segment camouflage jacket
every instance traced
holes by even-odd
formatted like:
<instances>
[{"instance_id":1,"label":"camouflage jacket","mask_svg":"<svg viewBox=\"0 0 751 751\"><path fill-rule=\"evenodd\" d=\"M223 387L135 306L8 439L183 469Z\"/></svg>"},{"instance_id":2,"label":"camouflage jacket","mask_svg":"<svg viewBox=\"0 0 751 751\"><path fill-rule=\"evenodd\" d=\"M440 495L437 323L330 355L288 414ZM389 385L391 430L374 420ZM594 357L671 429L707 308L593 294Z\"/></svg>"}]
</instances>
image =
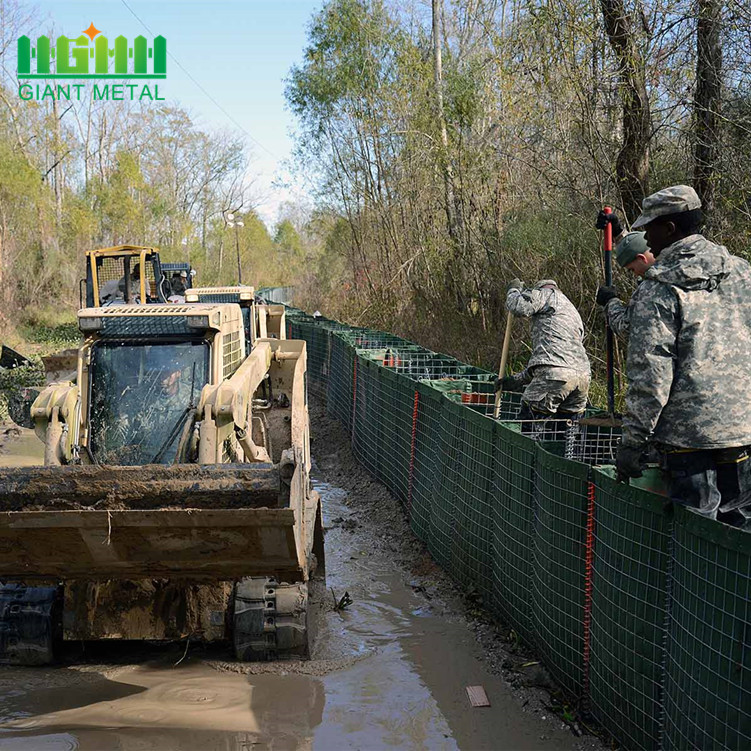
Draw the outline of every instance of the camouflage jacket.
<instances>
[{"instance_id":1,"label":"camouflage jacket","mask_svg":"<svg viewBox=\"0 0 751 751\"><path fill-rule=\"evenodd\" d=\"M682 448L705 449L751 445L751 392L746 381L751 368L751 265L697 233L667 247L646 274L632 303L627 371L629 381L623 425L623 444L635 447L644 446L650 437L659 443Z\"/></svg>"},{"instance_id":2,"label":"camouflage jacket","mask_svg":"<svg viewBox=\"0 0 751 751\"><path fill-rule=\"evenodd\" d=\"M617 298L612 298L605 307L605 313L608 324L615 335L627 338L629 333L630 323L630 315L632 303L631 299L627 305Z\"/></svg>"},{"instance_id":3,"label":"camouflage jacket","mask_svg":"<svg viewBox=\"0 0 751 751\"><path fill-rule=\"evenodd\" d=\"M512 288L507 292L506 307L514 316L531 317L532 347L532 355L527 365L527 370L538 365L557 366L581 373L590 374L590 365L583 343L584 330L582 320L577 310L552 280L541 280L533 288L521 290Z\"/></svg>"}]
</instances>

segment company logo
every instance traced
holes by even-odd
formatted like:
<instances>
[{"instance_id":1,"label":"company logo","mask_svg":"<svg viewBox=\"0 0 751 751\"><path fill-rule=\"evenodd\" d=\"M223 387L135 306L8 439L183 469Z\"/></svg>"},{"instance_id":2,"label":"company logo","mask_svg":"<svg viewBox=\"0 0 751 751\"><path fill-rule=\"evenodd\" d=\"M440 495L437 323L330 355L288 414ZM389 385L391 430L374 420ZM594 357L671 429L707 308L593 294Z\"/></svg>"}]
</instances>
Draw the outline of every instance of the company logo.
<instances>
[{"instance_id":1,"label":"company logo","mask_svg":"<svg viewBox=\"0 0 751 751\"><path fill-rule=\"evenodd\" d=\"M131 46L125 36L116 36L111 48L107 37L92 24L76 39L59 36L53 46L47 35L38 36L34 47L30 38L25 35L18 38L18 79L166 79L166 38L160 35L155 37L151 46L142 35L136 36ZM90 65L93 60L93 73Z\"/></svg>"}]
</instances>

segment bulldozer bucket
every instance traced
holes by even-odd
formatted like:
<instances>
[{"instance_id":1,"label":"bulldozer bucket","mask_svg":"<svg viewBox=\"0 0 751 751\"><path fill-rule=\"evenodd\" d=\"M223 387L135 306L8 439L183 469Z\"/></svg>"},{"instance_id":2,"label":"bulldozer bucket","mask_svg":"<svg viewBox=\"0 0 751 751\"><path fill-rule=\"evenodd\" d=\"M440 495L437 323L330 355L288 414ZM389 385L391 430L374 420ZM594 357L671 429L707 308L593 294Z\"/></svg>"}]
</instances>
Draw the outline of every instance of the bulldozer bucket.
<instances>
[{"instance_id":1,"label":"bulldozer bucket","mask_svg":"<svg viewBox=\"0 0 751 751\"><path fill-rule=\"evenodd\" d=\"M279 474L273 465L162 466L150 465L139 467L34 467L0 471L0 509L14 509L0 511L0 579L24 581L98 580L156 578L203 580L233 579L257 575L273 575L290 582L305 578L295 531L295 509L279 507Z\"/></svg>"}]
</instances>

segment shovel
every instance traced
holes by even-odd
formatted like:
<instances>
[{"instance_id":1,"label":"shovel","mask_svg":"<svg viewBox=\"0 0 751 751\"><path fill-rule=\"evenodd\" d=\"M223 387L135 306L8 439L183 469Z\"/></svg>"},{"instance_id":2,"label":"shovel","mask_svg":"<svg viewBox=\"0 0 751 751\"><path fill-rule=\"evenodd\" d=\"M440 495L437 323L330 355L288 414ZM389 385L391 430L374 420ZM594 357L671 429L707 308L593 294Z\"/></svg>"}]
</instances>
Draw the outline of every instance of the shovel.
<instances>
[{"instance_id":1,"label":"shovel","mask_svg":"<svg viewBox=\"0 0 751 751\"><path fill-rule=\"evenodd\" d=\"M615 396L614 373L614 340L613 333L609 325L606 320L606 359L607 381L608 410L613 419L615 416ZM603 245L605 273L605 282L606 286L612 286L612 225L609 221L605 227L604 232ZM603 210L606 215L612 213L612 209L606 206Z\"/></svg>"},{"instance_id":2,"label":"shovel","mask_svg":"<svg viewBox=\"0 0 751 751\"><path fill-rule=\"evenodd\" d=\"M513 317L510 311L508 312L502 348L498 377L501 379L504 377L507 365ZM495 394L494 418L498 419L500 415L502 391L502 386L500 386Z\"/></svg>"}]
</instances>

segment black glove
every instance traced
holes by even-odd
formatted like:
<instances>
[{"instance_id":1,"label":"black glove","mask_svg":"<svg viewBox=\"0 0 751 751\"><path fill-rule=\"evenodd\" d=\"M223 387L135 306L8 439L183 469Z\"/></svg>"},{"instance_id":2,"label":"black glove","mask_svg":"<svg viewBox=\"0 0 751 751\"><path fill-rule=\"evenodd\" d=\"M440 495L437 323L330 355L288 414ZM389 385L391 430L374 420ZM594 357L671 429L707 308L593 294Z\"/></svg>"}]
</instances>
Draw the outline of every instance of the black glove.
<instances>
[{"instance_id":1,"label":"black glove","mask_svg":"<svg viewBox=\"0 0 751 751\"><path fill-rule=\"evenodd\" d=\"M618 451L616 459L617 481L628 483L629 478L637 478L642 476L642 461L644 454L644 449L621 445Z\"/></svg>"},{"instance_id":2,"label":"black glove","mask_svg":"<svg viewBox=\"0 0 751 751\"><path fill-rule=\"evenodd\" d=\"M605 307L610 300L618 297L615 286L609 286L601 285L598 289L596 297L596 303L600 306Z\"/></svg>"},{"instance_id":3,"label":"black glove","mask_svg":"<svg viewBox=\"0 0 751 751\"><path fill-rule=\"evenodd\" d=\"M614 239L622 233L622 226L618 217L614 211L607 215L602 209L598 215L595 225L595 228L599 230L604 230L608 223L610 223L612 227L612 233Z\"/></svg>"},{"instance_id":4,"label":"black glove","mask_svg":"<svg viewBox=\"0 0 751 751\"><path fill-rule=\"evenodd\" d=\"M509 284L507 288L507 292L513 289L517 289L521 290L524 286L523 282L519 279L515 277Z\"/></svg>"},{"instance_id":5,"label":"black glove","mask_svg":"<svg viewBox=\"0 0 751 751\"><path fill-rule=\"evenodd\" d=\"M496 378L494 384L494 392L502 391L507 392L517 392L523 389L523 385L520 380L512 376L507 376L502 378Z\"/></svg>"}]
</instances>

